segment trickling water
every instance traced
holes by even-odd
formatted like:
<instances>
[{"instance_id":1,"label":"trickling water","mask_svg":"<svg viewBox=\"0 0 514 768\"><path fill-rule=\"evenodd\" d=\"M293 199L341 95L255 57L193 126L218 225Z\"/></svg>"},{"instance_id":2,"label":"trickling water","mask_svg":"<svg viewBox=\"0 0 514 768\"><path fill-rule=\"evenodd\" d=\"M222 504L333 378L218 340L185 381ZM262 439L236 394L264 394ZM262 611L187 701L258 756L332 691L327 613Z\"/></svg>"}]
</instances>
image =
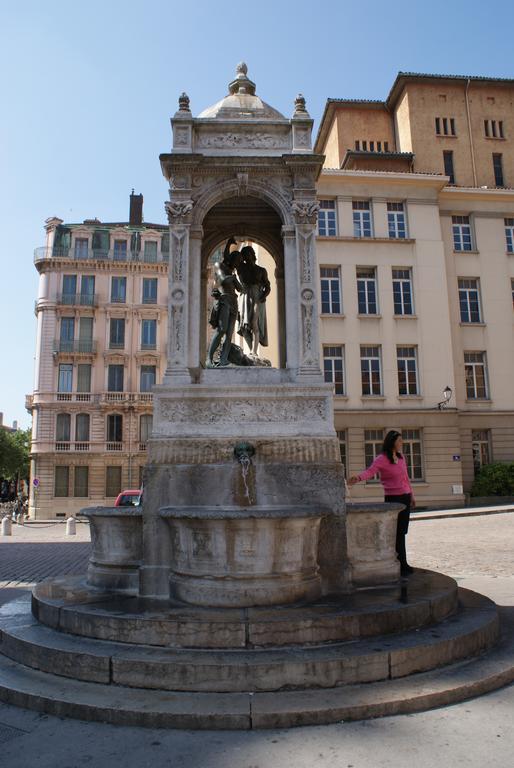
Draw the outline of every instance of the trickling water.
<instances>
[{"instance_id":1,"label":"trickling water","mask_svg":"<svg viewBox=\"0 0 514 768\"><path fill-rule=\"evenodd\" d=\"M245 492L245 494L249 504L251 504L251 497L247 479L251 461L249 455L241 455L239 460L241 467L242 476Z\"/></svg>"}]
</instances>

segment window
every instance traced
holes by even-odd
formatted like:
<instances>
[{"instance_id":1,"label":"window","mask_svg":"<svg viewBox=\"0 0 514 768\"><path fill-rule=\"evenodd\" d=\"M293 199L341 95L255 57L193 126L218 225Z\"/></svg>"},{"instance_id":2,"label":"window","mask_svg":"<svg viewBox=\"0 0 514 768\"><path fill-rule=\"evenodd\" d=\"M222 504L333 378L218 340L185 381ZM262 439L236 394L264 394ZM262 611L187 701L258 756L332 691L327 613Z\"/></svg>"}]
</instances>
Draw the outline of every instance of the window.
<instances>
[{"instance_id":1,"label":"window","mask_svg":"<svg viewBox=\"0 0 514 768\"><path fill-rule=\"evenodd\" d=\"M107 417L107 443L122 443L123 425L123 418L121 414L109 414Z\"/></svg>"},{"instance_id":2,"label":"window","mask_svg":"<svg viewBox=\"0 0 514 768\"><path fill-rule=\"evenodd\" d=\"M110 238L109 231L105 230L94 230L92 238L92 243L93 257L99 259L105 259L108 255L110 244Z\"/></svg>"},{"instance_id":3,"label":"window","mask_svg":"<svg viewBox=\"0 0 514 768\"><path fill-rule=\"evenodd\" d=\"M58 381L58 393L72 393L72 388L73 368L72 364L59 364Z\"/></svg>"},{"instance_id":4,"label":"window","mask_svg":"<svg viewBox=\"0 0 514 768\"><path fill-rule=\"evenodd\" d=\"M144 261L148 263L153 263L157 262L157 241L145 241L144 246Z\"/></svg>"},{"instance_id":5,"label":"window","mask_svg":"<svg viewBox=\"0 0 514 768\"><path fill-rule=\"evenodd\" d=\"M335 200L320 200L319 203L320 206L318 214L318 235L323 236L336 236L337 232L336 223L336 219Z\"/></svg>"},{"instance_id":6,"label":"window","mask_svg":"<svg viewBox=\"0 0 514 768\"><path fill-rule=\"evenodd\" d=\"M143 278L142 285L142 302L145 304L157 304L157 278Z\"/></svg>"},{"instance_id":7,"label":"window","mask_svg":"<svg viewBox=\"0 0 514 768\"><path fill-rule=\"evenodd\" d=\"M511 280L511 292L512 296L513 308L514 310L514 278L512 279Z\"/></svg>"},{"instance_id":8,"label":"window","mask_svg":"<svg viewBox=\"0 0 514 768\"><path fill-rule=\"evenodd\" d=\"M143 319L141 323L141 349L156 349L156 331L157 321L154 319Z\"/></svg>"},{"instance_id":9,"label":"window","mask_svg":"<svg viewBox=\"0 0 514 768\"><path fill-rule=\"evenodd\" d=\"M435 127L436 135L452 136L456 136L456 125L455 118L442 117L435 117Z\"/></svg>"},{"instance_id":10,"label":"window","mask_svg":"<svg viewBox=\"0 0 514 768\"><path fill-rule=\"evenodd\" d=\"M90 438L90 415L86 413L80 413L76 415L75 434L75 441L78 442L85 443L89 442Z\"/></svg>"},{"instance_id":11,"label":"window","mask_svg":"<svg viewBox=\"0 0 514 768\"><path fill-rule=\"evenodd\" d=\"M95 279L94 275L83 275L81 279L80 302L81 306L94 306Z\"/></svg>"},{"instance_id":12,"label":"window","mask_svg":"<svg viewBox=\"0 0 514 768\"><path fill-rule=\"evenodd\" d=\"M153 387L156 382L156 366L142 365L140 371L140 392L151 392Z\"/></svg>"},{"instance_id":13,"label":"window","mask_svg":"<svg viewBox=\"0 0 514 768\"><path fill-rule=\"evenodd\" d=\"M397 349L397 361L399 396L415 395L419 395L417 368L417 352L416 347L410 346L399 346Z\"/></svg>"},{"instance_id":14,"label":"window","mask_svg":"<svg viewBox=\"0 0 514 768\"><path fill-rule=\"evenodd\" d=\"M111 349L124 349L125 333L125 322L124 318L111 318L110 323L110 336L109 345Z\"/></svg>"},{"instance_id":15,"label":"window","mask_svg":"<svg viewBox=\"0 0 514 768\"><path fill-rule=\"evenodd\" d=\"M506 249L508 253L514 253L514 218L505 218L504 221L505 229L506 245Z\"/></svg>"},{"instance_id":16,"label":"window","mask_svg":"<svg viewBox=\"0 0 514 768\"><path fill-rule=\"evenodd\" d=\"M74 467L74 497L88 497L88 466L83 466L79 465Z\"/></svg>"},{"instance_id":17,"label":"window","mask_svg":"<svg viewBox=\"0 0 514 768\"><path fill-rule=\"evenodd\" d=\"M63 275L62 299L62 303L68 305L75 305L75 298L77 290L77 275Z\"/></svg>"},{"instance_id":18,"label":"window","mask_svg":"<svg viewBox=\"0 0 514 768\"><path fill-rule=\"evenodd\" d=\"M113 364L108 366L108 379L107 386L108 392L124 392L124 365L120 364Z\"/></svg>"},{"instance_id":19,"label":"window","mask_svg":"<svg viewBox=\"0 0 514 768\"><path fill-rule=\"evenodd\" d=\"M463 278L458 279L460 314L461 323L482 323L480 302L479 279Z\"/></svg>"},{"instance_id":20,"label":"window","mask_svg":"<svg viewBox=\"0 0 514 768\"><path fill-rule=\"evenodd\" d=\"M503 121L491 120L484 120L484 133L487 138L498 138L502 139L506 137L504 137L503 125Z\"/></svg>"},{"instance_id":21,"label":"window","mask_svg":"<svg viewBox=\"0 0 514 768\"><path fill-rule=\"evenodd\" d=\"M489 430L472 430L472 451L474 471L475 477L483 466L491 463L490 432Z\"/></svg>"},{"instance_id":22,"label":"window","mask_svg":"<svg viewBox=\"0 0 514 768\"><path fill-rule=\"evenodd\" d=\"M423 480L422 446L421 441L421 435L420 430L410 429L406 430L402 430L403 446L403 454L406 461L408 476L411 481Z\"/></svg>"},{"instance_id":23,"label":"window","mask_svg":"<svg viewBox=\"0 0 514 768\"><path fill-rule=\"evenodd\" d=\"M444 174L449 177L449 185L456 185L455 177L453 157L453 151L443 151Z\"/></svg>"},{"instance_id":24,"label":"window","mask_svg":"<svg viewBox=\"0 0 514 768\"><path fill-rule=\"evenodd\" d=\"M79 321L79 341L78 348L79 352L83 352L88 353L92 352L93 346L93 317L81 317Z\"/></svg>"},{"instance_id":25,"label":"window","mask_svg":"<svg viewBox=\"0 0 514 768\"><path fill-rule=\"evenodd\" d=\"M60 343L59 348L61 352L73 352L73 348L75 328L75 319L68 317L61 317L60 334Z\"/></svg>"},{"instance_id":26,"label":"window","mask_svg":"<svg viewBox=\"0 0 514 768\"><path fill-rule=\"evenodd\" d=\"M70 414L64 413L58 413L56 419L56 442L70 442L71 436L71 418Z\"/></svg>"},{"instance_id":27,"label":"window","mask_svg":"<svg viewBox=\"0 0 514 768\"><path fill-rule=\"evenodd\" d=\"M400 316L413 314L413 304L412 277L410 269L392 268L394 314Z\"/></svg>"},{"instance_id":28,"label":"window","mask_svg":"<svg viewBox=\"0 0 514 768\"><path fill-rule=\"evenodd\" d=\"M91 393L91 364L79 364L77 367L77 393Z\"/></svg>"},{"instance_id":29,"label":"window","mask_svg":"<svg viewBox=\"0 0 514 768\"><path fill-rule=\"evenodd\" d=\"M346 430L340 430L336 432L339 441L340 455L342 464L344 469L345 477L347 476L347 447Z\"/></svg>"},{"instance_id":30,"label":"window","mask_svg":"<svg viewBox=\"0 0 514 768\"><path fill-rule=\"evenodd\" d=\"M341 292L340 271L339 267L320 267L321 291L322 314L341 314Z\"/></svg>"},{"instance_id":31,"label":"window","mask_svg":"<svg viewBox=\"0 0 514 768\"><path fill-rule=\"evenodd\" d=\"M116 303L126 303L126 276L113 276L111 282L111 302Z\"/></svg>"},{"instance_id":32,"label":"window","mask_svg":"<svg viewBox=\"0 0 514 768\"><path fill-rule=\"evenodd\" d=\"M121 466L106 466L105 487L105 496L111 498L116 497L121 491Z\"/></svg>"},{"instance_id":33,"label":"window","mask_svg":"<svg viewBox=\"0 0 514 768\"><path fill-rule=\"evenodd\" d=\"M382 394L380 353L380 346L364 346L360 348L361 366L362 396L376 396Z\"/></svg>"},{"instance_id":34,"label":"window","mask_svg":"<svg viewBox=\"0 0 514 768\"><path fill-rule=\"evenodd\" d=\"M378 313L377 304L377 296L376 273L375 268L363 268L357 267L357 274L358 311L360 315L375 315Z\"/></svg>"},{"instance_id":35,"label":"window","mask_svg":"<svg viewBox=\"0 0 514 768\"><path fill-rule=\"evenodd\" d=\"M152 414L144 414L140 416L139 431L139 440L141 444L145 444L146 449L146 444L151 435L153 424L153 418Z\"/></svg>"},{"instance_id":36,"label":"window","mask_svg":"<svg viewBox=\"0 0 514 768\"><path fill-rule=\"evenodd\" d=\"M383 430L379 429L369 429L364 431L365 466L368 467L372 464L376 457L382 453L384 434ZM379 481L378 476L367 481L367 483L378 483Z\"/></svg>"},{"instance_id":37,"label":"window","mask_svg":"<svg viewBox=\"0 0 514 768\"><path fill-rule=\"evenodd\" d=\"M452 216L452 228L454 248L455 251L472 251L472 241L470 220L468 216L459 216Z\"/></svg>"},{"instance_id":38,"label":"window","mask_svg":"<svg viewBox=\"0 0 514 768\"><path fill-rule=\"evenodd\" d=\"M387 202L387 214L389 238L406 239L406 224L404 206L402 202Z\"/></svg>"},{"instance_id":39,"label":"window","mask_svg":"<svg viewBox=\"0 0 514 768\"><path fill-rule=\"evenodd\" d=\"M114 248L113 259L116 261L126 261L127 257L127 240L114 240Z\"/></svg>"},{"instance_id":40,"label":"window","mask_svg":"<svg viewBox=\"0 0 514 768\"><path fill-rule=\"evenodd\" d=\"M344 366L343 347L339 345L337 346L323 346L324 382L334 383L334 391L336 395L345 395L344 376Z\"/></svg>"},{"instance_id":41,"label":"window","mask_svg":"<svg viewBox=\"0 0 514 768\"><path fill-rule=\"evenodd\" d=\"M69 496L69 466L56 465L55 467L54 484L54 497L65 497Z\"/></svg>"},{"instance_id":42,"label":"window","mask_svg":"<svg viewBox=\"0 0 514 768\"><path fill-rule=\"evenodd\" d=\"M75 238L75 250L74 255L76 259L88 259L88 238Z\"/></svg>"},{"instance_id":43,"label":"window","mask_svg":"<svg viewBox=\"0 0 514 768\"><path fill-rule=\"evenodd\" d=\"M163 260L167 261L169 258L169 232L167 232L162 235L161 242L161 251Z\"/></svg>"},{"instance_id":44,"label":"window","mask_svg":"<svg viewBox=\"0 0 514 768\"><path fill-rule=\"evenodd\" d=\"M493 168L494 172L495 184L497 187L501 187L505 186L504 181L503 169L502 160L502 154L498 153L493 153L492 157L493 159Z\"/></svg>"},{"instance_id":45,"label":"window","mask_svg":"<svg viewBox=\"0 0 514 768\"><path fill-rule=\"evenodd\" d=\"M370 205L368 201L353 201L352 205L353 213L353 219L354 237L372 237L371 224L371 216Z\"/></svg>"},{"instance_id":46,"label":"window","mask_svg":"<svg viewBox=\"0 0 514 768\"><path fill-rule=\"evenodd\" d=\"M486 357L485 352L464 352L466 390L466 395L467 399L488 399L487 377L486 370Z\"/></svg>"}]
</instances>

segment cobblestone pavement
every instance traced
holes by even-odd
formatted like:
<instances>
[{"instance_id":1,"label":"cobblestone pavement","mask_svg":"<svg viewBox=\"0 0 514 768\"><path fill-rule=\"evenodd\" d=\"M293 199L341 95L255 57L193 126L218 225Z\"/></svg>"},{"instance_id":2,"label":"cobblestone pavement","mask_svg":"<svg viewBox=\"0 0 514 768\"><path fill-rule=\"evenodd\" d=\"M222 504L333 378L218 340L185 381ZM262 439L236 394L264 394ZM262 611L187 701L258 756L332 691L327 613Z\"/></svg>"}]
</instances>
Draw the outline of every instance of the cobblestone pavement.
<instances>
[{"instance_id":1,"label":"cobblestone pavement","mask_svg":"<svg viewBox=\"0 0 514 768\"><path fill-rule=\"evenodd\" d=\"M47 524L31 524L23 526L12 525L12 536L0 536L0 589L26 588L48 577L85 573L90 553L89 526L85 524L77 524L77 532L75 536L66 536L66 527L64 523L49 523Z\"/></svg>"}]
</instances>

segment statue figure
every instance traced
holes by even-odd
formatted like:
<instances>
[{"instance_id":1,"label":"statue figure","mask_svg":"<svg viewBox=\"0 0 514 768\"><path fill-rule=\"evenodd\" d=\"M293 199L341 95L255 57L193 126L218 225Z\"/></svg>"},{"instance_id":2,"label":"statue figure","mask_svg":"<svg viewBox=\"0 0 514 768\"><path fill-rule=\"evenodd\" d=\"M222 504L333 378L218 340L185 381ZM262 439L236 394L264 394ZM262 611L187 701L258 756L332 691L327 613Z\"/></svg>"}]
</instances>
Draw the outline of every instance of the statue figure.
<instances>
[{"instance_id":1,"label":"statue figure","mask_svg":"<svg viewBox=\"0 0 514 768\"><path fill-rule=\"evenodd\" d=\"M246 246L241 249L239 264L236 268L243 292L241 299L240 324L238 334L242 336L250 348L253 355L257 355L259 345L268 346L267 323L265 301L271 290L271 286L266 269L256 264L256 255L252 246Z\"/></svg>"},{"instance_id":2,"label":"statue figure","mask_svg":"<svg viewBox=\"0 0 514 768\"><path fill-rule=\"evenodd\" d=\"M217 366L226 366L231 362L229 358L232 346L232 339L238 315L237 292L241 293L243 289L234 272L239 263L241 257L239 251L235 250L231 252L230 247L236 243L235 237L231 237L227 242L225 247L222 261L215 264L215 286L211 294L215 300L210 317L210 325L216 329L209 347L207 364L212 367ZM224 337L219 362L214 364L214 356Z\"/></svg>"}]
</instances>

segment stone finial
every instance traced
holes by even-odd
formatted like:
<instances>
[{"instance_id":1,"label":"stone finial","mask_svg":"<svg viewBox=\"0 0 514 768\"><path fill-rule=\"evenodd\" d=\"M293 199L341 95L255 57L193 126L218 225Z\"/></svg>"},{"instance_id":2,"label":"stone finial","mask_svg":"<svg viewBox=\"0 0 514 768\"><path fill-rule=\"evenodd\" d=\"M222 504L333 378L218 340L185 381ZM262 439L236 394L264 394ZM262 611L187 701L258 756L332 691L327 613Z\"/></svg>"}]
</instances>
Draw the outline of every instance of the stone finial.
<instances>
[{"instance_id":1,"label":"stone finial","mask_svg":"<svg viewBox=\"0 0 514 768\"><path fill-rule=\"evenodd\" d=\"M180 96L178 100L179 106L179 111L182 112L190 112L190 100L188 96L184 91Z\"/></svg>"},{"instance_id":2,"label":"stone finial","mask_svg":"<svg viewBox=\"0 0 514 768\"><path fill-rule=\"evenodd\" d=\"M303 94L299 93L296 98L294 103L295 105L295 115L300 114L307 114L306 104L306 100Z\"/></svg>"},{"instance_id":3,"label":"stone finial","mask_svg":"<svg viewBox=\"0 0 514 768\"><path fill-rule=\"evenodd\" d=\"M244 62L240 62L236 67L236 77L229 85L229 93L233 95L238 93L245 94L255 95L256 88L255 83L250 80L247 75L248 71L248 65Z\"/></svg>"}]
</instances>

